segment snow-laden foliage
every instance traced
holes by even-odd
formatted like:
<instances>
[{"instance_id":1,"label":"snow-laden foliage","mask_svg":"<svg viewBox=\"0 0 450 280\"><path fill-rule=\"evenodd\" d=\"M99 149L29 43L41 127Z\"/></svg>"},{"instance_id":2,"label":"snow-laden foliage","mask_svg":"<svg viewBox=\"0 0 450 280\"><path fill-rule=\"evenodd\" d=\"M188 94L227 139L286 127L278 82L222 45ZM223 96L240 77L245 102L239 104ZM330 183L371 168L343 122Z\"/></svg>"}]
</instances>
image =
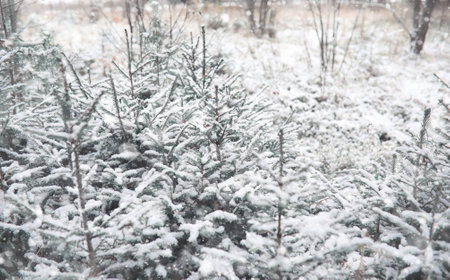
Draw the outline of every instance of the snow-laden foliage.
<instances>
[{"instance_id":1,"label":"snow-laden foliage","mask_svg":"<svg viewBox=\"0 0 450 280\"><path fill-rule=\"evenodd\" d=\"M449 278L449 173L448 107L444 104L437 110L426 110L411 138L400 142L395 154L361 163L334 166L319 157L316 142L321 141L328 145L336 140L330 132L341 129L341 135L350 141L358 136L348 124L336 124L340 108L325 97L309 108L309 98L297 98L288 103L274 95L251 94L240 88L239 77L225 68L227 58L212 53L208 47L206 30L183 41L174 38L171 27L166 27L157 16L157 4L149 28L137 22L139 32L125 31L122 49L106 76L95 81L78 73L74 65L77 59L64 53L48 39L39 44L25 44L17 38L12 47L0 49L1 126L0 131L0 278L41 279L259 279L445 279ZM313 110L336 110L335 113L318 120ZM443 127L431 125L430 115L442 116Z\"/></svg>"}]
</instances>

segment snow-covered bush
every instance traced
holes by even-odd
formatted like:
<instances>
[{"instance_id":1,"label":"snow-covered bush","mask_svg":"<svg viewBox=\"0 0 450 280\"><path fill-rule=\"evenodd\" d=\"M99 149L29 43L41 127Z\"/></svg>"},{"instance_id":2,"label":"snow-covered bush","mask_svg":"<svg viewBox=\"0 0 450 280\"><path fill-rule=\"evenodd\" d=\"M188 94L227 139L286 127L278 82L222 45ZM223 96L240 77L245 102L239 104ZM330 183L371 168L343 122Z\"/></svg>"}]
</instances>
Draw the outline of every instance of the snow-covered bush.
<instances>
[{"instance_id":1,"label":"snow-covered bush","mask_svg":"<svg viewBox=\"0 0 450 280\"><path fill-rule=\"evenodd\" d=\"M1 226L8 238L2 251L2 274L30 278L104 276L110 278L170 278L207 277L234 272L234 266L246 262L240 242L245 236L247 221L233 213L231 188L221 187L222 183L253 168L254 153L260 149L261 130L269 124L263 114L269 105L257 96L250 96L236 86L236 76L223 76L222 60L207 53L205 28L201 37L186 44L175 44L159 25L157 33L141 34L141 40L133 40L127 31L126 55L123 65L117 61L109 79L95 83L86 83L75 70L69 58L48 42L41 46L34 46L28 50L32 61L20 60L35 77L28 78L34 82L23 84L21 100L7 95L5 102L15 102L12 107L20 109L11 112L2 127L2 198L6 206L1 217ZM220 270L210 264L212 255L215 263L230 263ZM7 82L3 87L8 90L11 86ZM241 252L242 256L235 256L234 251Z\"/></svg>"}]
</instances>

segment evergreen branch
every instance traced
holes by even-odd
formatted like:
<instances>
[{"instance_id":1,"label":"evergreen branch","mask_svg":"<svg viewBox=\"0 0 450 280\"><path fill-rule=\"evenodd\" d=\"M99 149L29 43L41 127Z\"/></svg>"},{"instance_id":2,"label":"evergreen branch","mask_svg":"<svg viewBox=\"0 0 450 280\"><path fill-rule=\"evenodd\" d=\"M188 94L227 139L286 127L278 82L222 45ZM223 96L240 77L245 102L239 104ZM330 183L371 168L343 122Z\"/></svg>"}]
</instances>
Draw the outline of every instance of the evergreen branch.
<instances>
[{"instance_id":1,"label":"evergreen branch","mask_svg":"<svg viewBox=\"0 0 450 280\"><path fill-rule=\"evenodd\" d=\"M127 139L127 133L124 127L120 113L119 103L118 102L117 93L115 88L114 81L111 75L110 74L110 79L111 87L113 95L113 100L115 105L117 116L119 123L120 126L124 134L124 137L126 141Z\"/></svg>"},{"instance_id":2,"label":"evergreen branch","mask_svg":"<svg viewBox=\"0 0 450 280\"><path fill-rule=\"evenodd\" d=\"M94 100L77 121L76 125L81 125L81 128L77 131L73 131L73 127L72 125L72 130L75 134L74 138L78 140L78 142L81 138L82 133L87 126L89 121L92 116L92 115L95 110L95 108L103 94L105 94L105 91L102 91Z\"/></svg>"},{"instance_id":3,"label":"evergreen branch","mask_svg":"<svg viewBox=\"0 0 450 280\"><path fill-rule=\"evenodd\" d=\"M167 155L168 160L170 161L173 154L174 150L180 139L182 134L183 134L187 127L191 125L191 123L187 123L182 129L177 136L175 140L174 144L173 144L171 149Z\"/></svg>"},{"instance_id":4,"label":"evergreen branch","mask_svg":"<svg viewBox=\"0 0 450 280\"><path fill-rule=\"evenodd\" d=\"M167 96L165 101L161 109L154 117L151 121L152 125L153 124L157 117L164 111L168 104L170 100L170 98L175 90L176 86L176 83L178 78L176 75L174 82L173 80L172 86L168 95Z\"/></svg>"},{"instance_id":5,"label":"evergreen branch","mask_svg":"<svg viewBox=\"0 0 450 280\"><path fill-rule=\"evenodd\" d=\"M64 52L61 52L62 56L64 57L70 68L72 72L75 77L75 78L80 89L87 99L88 98L92 98L91 94L85 89L78 74L75 69L73 65Z\"/></svg>"},{"instance_id":6,"label":"evergreen branch","mask_svg":"<svg viewBox=\"0 0 450 280\"><path fill-rule=\"evenodd\" d=\"M421 234L416 228L410 225L405 222L399 217L386 212L377 207L373 207L373 211L383 217L388 221L398 226L402 229L406 231L408 233L416 234L416 235L420 236Z\"/></svg>"},{"instance_id":7,"label":"evergreen branch","mask_svg":"<svg viewBox=\"0 0 450 280\"><path fill-rule=\"evenodd\" d=\"M427 126L429 122L430 118L431 108L427 108L424 112L424 114L422 122L422 126L419 137L419 143L418 145L421 150L423 145L425 135L426 133Z\"/></svg>"}]
</instances>

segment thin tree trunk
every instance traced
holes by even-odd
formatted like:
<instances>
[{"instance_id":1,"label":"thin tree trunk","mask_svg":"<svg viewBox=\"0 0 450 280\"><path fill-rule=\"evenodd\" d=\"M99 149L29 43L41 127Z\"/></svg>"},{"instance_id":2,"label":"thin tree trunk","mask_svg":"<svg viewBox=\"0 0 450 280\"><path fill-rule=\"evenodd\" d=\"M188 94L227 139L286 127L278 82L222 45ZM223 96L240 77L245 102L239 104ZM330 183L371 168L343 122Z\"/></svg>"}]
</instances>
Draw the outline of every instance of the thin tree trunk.
<instances>
[{"instance_id":1,"label":"thin tree trunk","mask_svg":"<svg viewBox=\"0 0 450 280\"><path fill-rule=\"evenodd\" d=\"M267 16L269 8L268 3L269 0L261 0L260 4L259 21L259 36L263 36L266 32L266 24Z\"/></svg>"},{"instance_id":2,"label":"thin tree trunk","mask_svg":"<svg viewBox=\"0 0 450 280\"><path fill-rule=\"evenodd\" d=\"M10 37L8 36L8 32L6 24L6 15L5 13L3 1L0 0L0 8L2 21L2 25L5 38L6 38Z\"/></svg>"},{"instance_id":3,"label":"thin tree trunk","mask_svg":"<svg viewBox=\"0 0 450 280\"><path fill-rule=\"evenodd\" d=\"M202 61L202 81L203 86L202 90L204 91L205 90L206 82L206 33L205 28L206 27L202 26L202 39L203 43L202 52L203 56ZM217 87L216 90L217 92Z\"/></svg>"},{"instance_id":4,"label":"thin tree trunk","mask_svg":"<svg viewBox=\"0 0 450 280\"><path fill-rule=\"evenodd\" d=\"M79 200L79 205L81 214L82 222L85 238L87 244L88 258L89 266L91 270L90 275L92 276L95 274L96 270L95 253L93 248L92 239L92 234L89 229L87 216L86 213L86 203L82 184L82 180L79 159L79 154L77 144L75 144L73 150L75 159L75 173L77 185Z\"/></svg>"},{"instance_id":5,"label":"thin tree trunk","mask_svg":"<svg viewBox=\"0 0 450 280\"><path fill-rule=\"evenodd\" d=\"M267 31L270 38L274 38L276 36L275 25L275 21L277 9L276 4L277 3L276 0L271 0L271 4L269 10L269 11L268 30Z\"/></svg>"},{"instance_id":6,"label":"thin tree trunk","mask_svg":"<svg viewBox=\"0 0 450 280\"><path fill-rule=\"evenodd\" d=\"M429 238L429 242L431 242L433 240L433 236L435 224L435 215L438 209L437 209L440 198L440 194L439 196L440 191L440 187L437 187L434 199L432 213L432 222L430 226Z\"/></svg>"},{"instance_id":7,"label":"thin tree trunk","mask_svg":"<svg viewBox=\"0 0 450 280\"><path fill-rule=\"evenodd\" d=\"M125 33L127 48L128 68L128 73L130 84L131 97L134 99L135 95L134 94L134 85L132 67L133 58L132 49L132 32L129 37L127 30L125 28Z\"/></svg>"},{"instance_id":8,"label":"thin tree trunk","mask_svg":"<svg viewBox=\"0 0 450 280\"><path fill-rule=\"evenodd\" d=\"M284 154L283 149L284 135L283 130L279 130L279 142L280 146L279 150L280 154L279 165L280 163L279 172L279 182L278 180L279 188L282 189L283 188L283 184L282 180L283 176L283 168ZM279 207L278 216L277 239L277 243L279 248L281 245L282 234L281 229L282 229L281 225L282 215L281 210Z\"/></svg>"},{"instance_id":9,"label":"thin tree trunk","mask_svg":"<svg viewBox=\"0 0 450 280\"><path fill-rule=\"evenodd\" d=\"M215 120L218 125L220 122L219 106L218 101L219 103L218 91L218 87L216 84L215 89ZM225 132L225 128L223 128L222 134L220 138L220 139L215 140L216 152L218 162L219 160L220 162L222 157L221 154L220 147L222 143Z\"/></svg>"},{"instance_id":10,"label":"thin tree trunk","mask_svg":"<svg viewBox=\"0 0 450 280\"><path fill-rule=\"evenodd\" d=\"M204 182L204 163L202 162L202 158L200 158L200 165L201 181L201 189L200 193L204 193L204 187L205 189Z\"/></svg>"},{"instance_id":11,"label":"thin tree trunk","mask_svg":"<svg viewBox=\"0 0 450 280\"><path fill-rule=\"evenodd\" d=\"M283 130L279 130L279 143L280 147L279 150L280 154L279 163L280 164L279 171L279 177L278 182L280 190L283 188L283 180L284 154L283 147L284 139L284 135ZM278 213L277 234L277 244L278 250L281 246L282 238L282 212L281 205L279 205L278 209ZM279 265L277 269L278 278L281 280L282 279L282 275Z\"/></svg>"},{"instance_id":12,"label":"thin tree trunk","mask_svg":"<svg viewBox=\"0 0 450 280\"><path fill-rule=\"evenodd\" d=\"M246 0L247 4L247 9L248 7L247 13L246 11L249 20L250 28L252 32L252 33L256 34L256 25L254 17L255 7L255 1L257 0Z\"/></svg>"}]
</instances>

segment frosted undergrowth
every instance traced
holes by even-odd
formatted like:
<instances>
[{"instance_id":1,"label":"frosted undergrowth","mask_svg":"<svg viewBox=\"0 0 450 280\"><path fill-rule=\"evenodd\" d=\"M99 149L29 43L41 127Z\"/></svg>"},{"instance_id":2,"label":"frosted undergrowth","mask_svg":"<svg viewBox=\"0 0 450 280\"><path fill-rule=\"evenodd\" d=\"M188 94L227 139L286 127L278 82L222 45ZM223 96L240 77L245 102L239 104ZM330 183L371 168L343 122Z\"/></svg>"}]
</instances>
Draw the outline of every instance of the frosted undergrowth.
<instances>
[{"instance_id":1,"label":"frosted undergrowth","mask_svg":"<svg viewBox=\"0 0 450 280\"><path fill-rule=\"evenodd\" d=\"M448 92L433 74L436 74L444 80L449 80L450 56L446 50L450 39L448 33L431 29L425 50L420 57L415 57L409 53L406 36L401 36L402 31L401 27L394 27L395 33L384 33L383 27L369 26L363 38L358 33L350 45L349 52L340 72L330 77L327 86L322 90L320 85L317 43L312 28L299 29L295 23L287 23L284 30L280 30L276 39L257 39L245 35L228 32L217 32L210 36L214 39L217 52L228 58L228 68L241 74L241 81L244 87L252 93L264 89L265 94L273 95L274 102L280 102L280 114L290 109L295 111L294 119L299 125L299 144L314 150L317 157L309 160L319 160L329 165L332 170L353 166L364 166L368 160L383 157L391 158L393 152L400 143L410 142L420 129L420 121L425 108L441 111L440 99L448 100ZM389 40L397 40L399 45L397 53L389 53L385 44L392 44ZM433 114L431 123L435 128L443 125L438 114ZM309 66L304 42L306 39L313 66ZM385 132L391 141L381 142L380 136Z\"/></svg>"}]
</instances>

